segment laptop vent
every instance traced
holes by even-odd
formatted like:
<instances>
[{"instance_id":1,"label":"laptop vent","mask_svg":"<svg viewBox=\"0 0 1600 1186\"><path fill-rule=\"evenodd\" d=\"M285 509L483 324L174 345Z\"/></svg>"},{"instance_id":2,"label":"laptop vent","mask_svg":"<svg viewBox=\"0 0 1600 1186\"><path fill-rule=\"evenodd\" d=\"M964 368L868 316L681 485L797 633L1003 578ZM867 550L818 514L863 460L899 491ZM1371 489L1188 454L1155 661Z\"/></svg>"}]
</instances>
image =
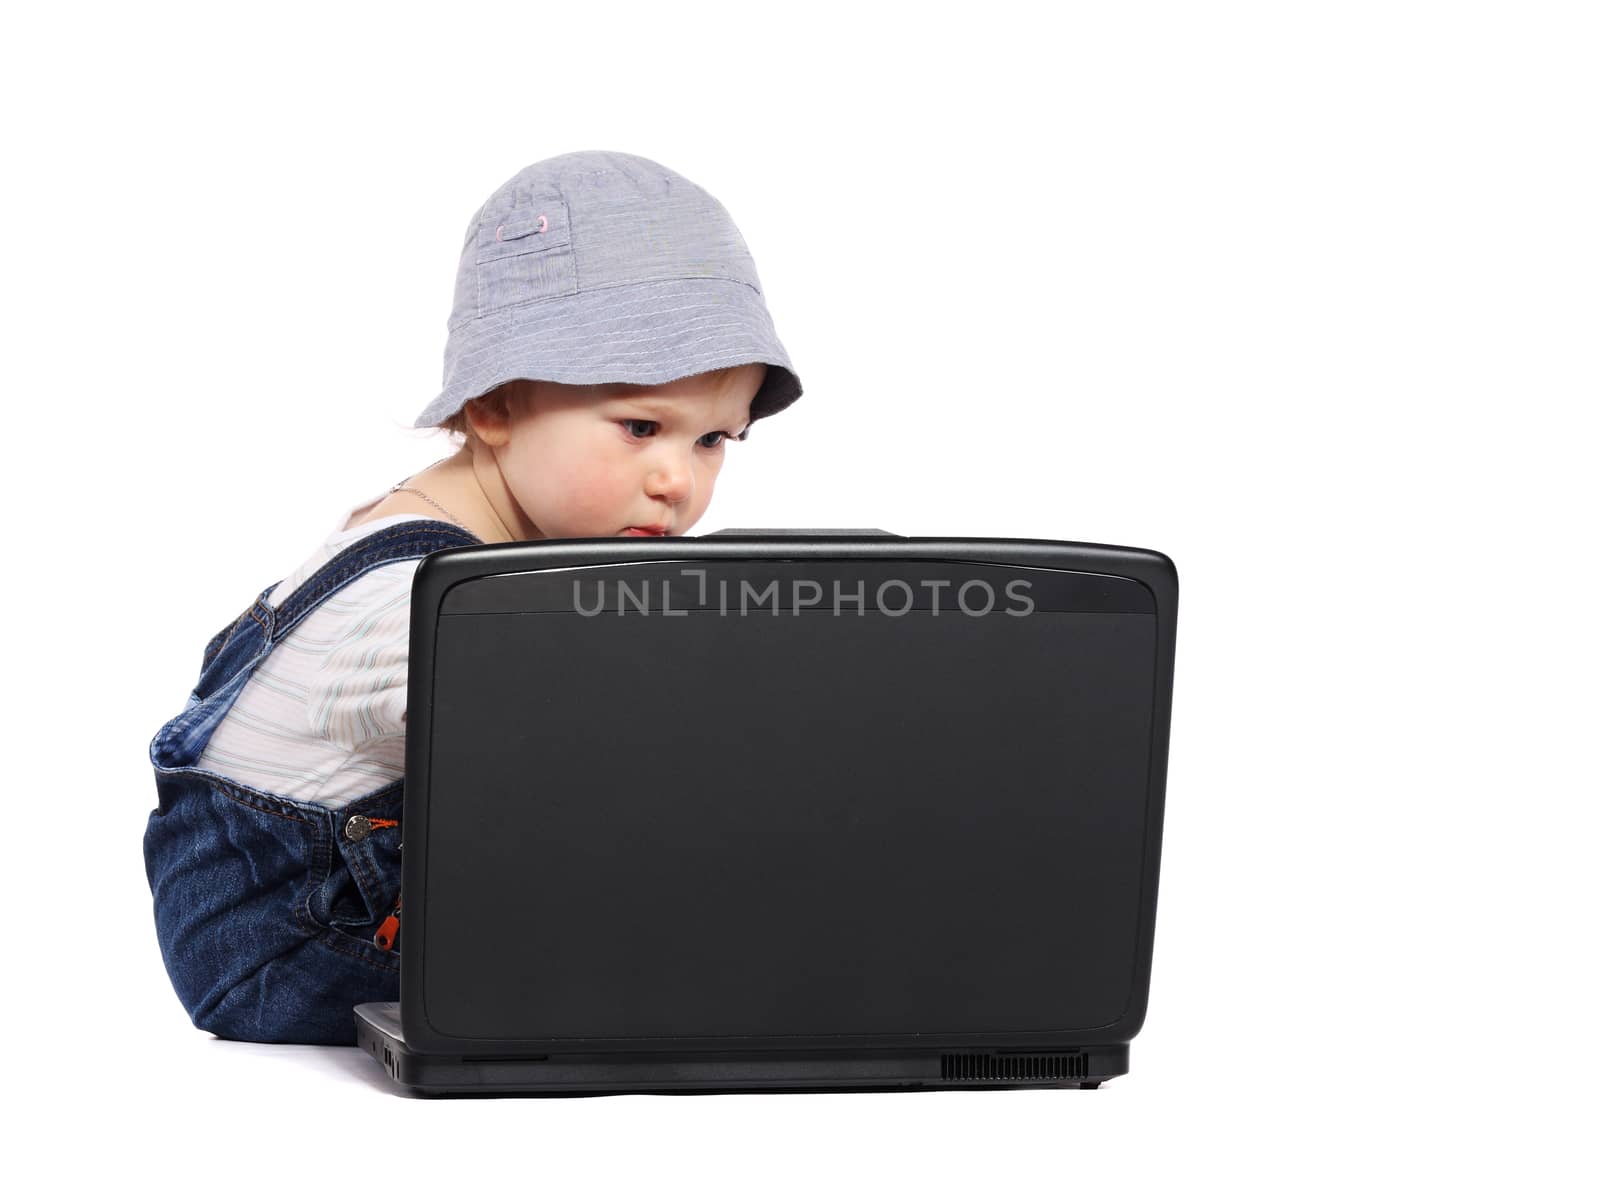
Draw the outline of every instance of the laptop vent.
<instances>
[{"instance_id":1,"label":"laptop vent","mask_svg":"<svg viewBox=\"0 0 1600 1186\"><path fill-rule=\"evenodd\" d=\"M941 1079L945 1081L1019 1081L1088 1078L1088 1055L1078 1053L1043 1055L952 1054L941 1055Z\"/></svg>"}]
</instances>

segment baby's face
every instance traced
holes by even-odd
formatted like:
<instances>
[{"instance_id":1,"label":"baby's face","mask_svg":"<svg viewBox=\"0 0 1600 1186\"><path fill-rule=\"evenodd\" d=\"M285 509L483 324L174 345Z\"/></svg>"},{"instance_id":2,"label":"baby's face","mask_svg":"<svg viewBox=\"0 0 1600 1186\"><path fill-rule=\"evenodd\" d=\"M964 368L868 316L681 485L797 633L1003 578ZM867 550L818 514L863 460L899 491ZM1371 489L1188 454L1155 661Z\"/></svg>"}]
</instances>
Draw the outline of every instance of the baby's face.
<instances>
[{"instance_id":1,"label":"baby's face","mask_svg":"<svg viewBox=\"0 0 1600 1186\"><path fill-rule=\"evenodd\" d=\"M510 392L511 416L506 440L493 449L506 488L536 532L531 538L566 538L624 535L631 528L653 528L674 536L688 532L708 508L729 439L749 426L749 407L765 376L765 364L749 364L718 374L692 376L662 385L570 385L523 381Z\"/></svg>"}]
</instances>

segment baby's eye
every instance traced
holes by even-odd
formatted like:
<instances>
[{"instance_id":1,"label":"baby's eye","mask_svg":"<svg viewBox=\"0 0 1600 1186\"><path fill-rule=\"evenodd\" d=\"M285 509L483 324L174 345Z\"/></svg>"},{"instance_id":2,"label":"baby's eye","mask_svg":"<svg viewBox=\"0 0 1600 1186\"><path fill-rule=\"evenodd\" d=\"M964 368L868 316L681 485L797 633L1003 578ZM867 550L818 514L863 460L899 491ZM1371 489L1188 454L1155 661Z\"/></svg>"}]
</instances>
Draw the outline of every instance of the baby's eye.
<instances>
[{"instance_id":1,"label":"baby's eye","mask_svg":"<svg viewBox=\"0 0 1600 1186\"><path fill-rule=\"evenodd\" d=\"M728 433L718 430L706 434L699 438L699 442L703 447L710 448L718 447L726 439L728 439Z\"/></svg>"},{"instance_id":2,"label":"baby's eye","mask_svg":"<svg viewBox=\"0 0 1600 1186\"><path fill-rule=\"evenodd\" d=\"M626 419L621 422L627 432L636 439L644 439L654 435L654 431L658 426L656 422L648 420ZM633 431L635 426L643 426L647 431L637 432Z\"/></svg>"}]
</instances>

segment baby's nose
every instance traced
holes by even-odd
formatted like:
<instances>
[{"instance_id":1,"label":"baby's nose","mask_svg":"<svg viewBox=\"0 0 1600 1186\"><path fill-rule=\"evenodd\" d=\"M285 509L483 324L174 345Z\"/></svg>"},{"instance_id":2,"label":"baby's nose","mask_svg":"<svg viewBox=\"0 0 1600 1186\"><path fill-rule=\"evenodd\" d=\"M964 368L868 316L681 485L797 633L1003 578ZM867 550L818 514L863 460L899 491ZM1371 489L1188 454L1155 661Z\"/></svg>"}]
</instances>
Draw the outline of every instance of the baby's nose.
<instances>
[{"instance_id":1,"label":"baby's nose","mask_svg":"<svg viewBox=\"0 0 1600 1186\"><path fill-rule=\"evenodd\" d=\"M692 492L693 480L691 467L684 461L674 461L660 464L652 471L646 485L647 492L653 497L662 497L674 502L684 501Z\"/></svg>"}]
</instances>

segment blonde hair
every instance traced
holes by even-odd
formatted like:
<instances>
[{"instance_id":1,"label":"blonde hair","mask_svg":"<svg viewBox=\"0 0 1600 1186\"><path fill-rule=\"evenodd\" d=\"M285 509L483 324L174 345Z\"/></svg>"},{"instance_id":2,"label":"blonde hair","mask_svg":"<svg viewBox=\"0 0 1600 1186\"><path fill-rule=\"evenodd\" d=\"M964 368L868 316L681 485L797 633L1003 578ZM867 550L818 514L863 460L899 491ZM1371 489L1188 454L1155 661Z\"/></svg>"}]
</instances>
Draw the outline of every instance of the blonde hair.
<instances>
[{"instance_id":1,"label":"blonde hair","mask_svg":"<svg viewBox=\"0 0 1600 1186\"><path fill-rule=\"evenodd\" d=\"M521 402L513 400L513 392L521 381L513 380L498 386L468 401L438 425L429 427L425 431L429 433L447 435L458 450L471 447L477 438L468 418L467 407L471 405L492 406L503 412L510 412L514 403Z\"/></svg>"}]
</instances>

